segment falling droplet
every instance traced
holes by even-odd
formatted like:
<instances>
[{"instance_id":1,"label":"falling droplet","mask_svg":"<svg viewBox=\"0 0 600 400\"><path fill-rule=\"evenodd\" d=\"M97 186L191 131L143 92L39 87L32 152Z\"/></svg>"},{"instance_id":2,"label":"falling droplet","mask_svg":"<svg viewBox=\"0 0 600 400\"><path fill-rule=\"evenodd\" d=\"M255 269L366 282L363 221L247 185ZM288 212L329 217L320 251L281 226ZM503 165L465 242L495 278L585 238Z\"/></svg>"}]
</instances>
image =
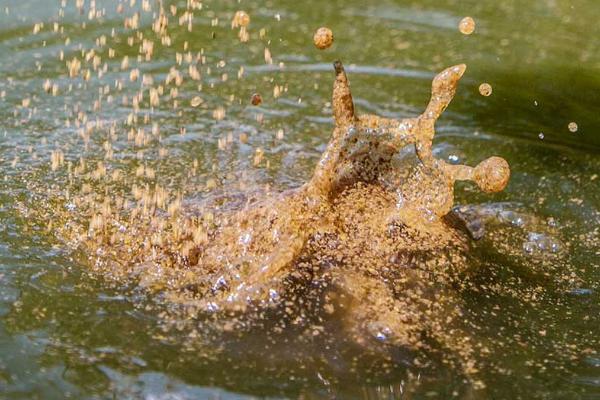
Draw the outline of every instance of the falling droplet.
<instances>
[{"instance_id":1,"label":"falling droplet","mask_svg":"<svg viewBox=\"0 0 600 400\"><path fill-rule=\"evenodd\" d=\"M250 16L244 11L241 10L236 12L232 21L232 28L242 27L246 27L249 25L250 21Z\"/></svg>"},{"instance_id":2,"label":"falling droplet","mask_svg":"<svg viewBox=\"0 0 600 400\"><path fill-rule=\"evenodd\" d=\"M492 87L490 84L486 83L482 83L479 87L479 93L483 96L487 97L491 95L492 93Z\"/></svg>"},{"instance_id":3,"label":"falling droplet","mask_svg":"<svg viewBox=\"0 0 600 400\"><path fill-rule=\"evenodd\" d=\"M333 44L334 38L331 29L326 27L320 27L315 33L313 39L314 43L316 47L322 50L329 48Z\"/></svg>"},{"instance_id":4,"label":"falling droplet","mask_svg":"<svg viewBox=\"0 0 600 400\"><path fill-rule=\"evenodd\" d=\"M251 104L255 106L257 106L261 104L262 102L262 98L260 94L256 93L254 93L251 98Z\"/></svg>"},{"instance_id":5,"label":"falling droplet","mask_svg":"<svg viewBox=\"0 0 600 400\"><path fill-rule=\"evenodd\" d=\"M192 107L198 107L203 101L201 97L197 96L193 98L192 99L190 103Z\"/></svg>"},{"instance_id":6,"label":"falling droplet","mask_svg":"<svg viewBox=\"0 0 600 400\"><path fill-rule=\"evenodd\" d=\"M467 35L469 35L473 33L475 29L475 21L470 17L465 17L460 21L459 26L459 30L462 34Z\"/></svg>"},{"instance_id":7,"label":"falling droplet","mask_svg":"<svg viewBox=\"0 0 600 400\"><path fill-rule=\"evenodd\" d=\"M568 127L569 131L573 133L577 132L578 128L578 126L576 122L570 122L568 125Z\"/></svg>"}]
</instances>

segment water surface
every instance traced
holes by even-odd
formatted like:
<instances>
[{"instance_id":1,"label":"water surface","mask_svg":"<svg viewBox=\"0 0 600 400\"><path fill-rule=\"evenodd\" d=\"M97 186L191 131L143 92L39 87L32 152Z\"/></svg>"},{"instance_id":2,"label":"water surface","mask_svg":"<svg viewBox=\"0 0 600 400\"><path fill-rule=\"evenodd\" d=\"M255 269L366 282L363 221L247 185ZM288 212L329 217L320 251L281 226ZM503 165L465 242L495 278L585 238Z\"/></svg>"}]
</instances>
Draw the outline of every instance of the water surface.
<instances>
[{"instance_id":1,"label":"water surface","mask_svg":"<svg viewBox=\"0 0 600 400\"><path fill-rule=\"evenodd\" d=\"M0 396L10 398L335 398L501 398L588 399L600 397L599 318L600 198L599 69L600 4L594 0L562 1L358 1L207 1L194 14L192 31L170 20L171 46L163 46L156 38L151 59L139 58L139 34L124 27L123 18L141 12L139 33L152 38L152 15L139 2L119 15L117 1L95 1L100 18L89 19L90 2L85 0L82 14L69 0L61 16L59 2L2 0L0 7L0 246ZM140 165L154 169L156 181L170 190L185 192L186 202L200 201L214 190L256 189L266 185L283 189L298 186L309 176L333 128L329 100L333 78L332 61L339 58L346 63L358 111L402 118L420 113L428 98L432 75L447 66L465 62L469 67L455 100L439 122L435 145L437 156L474 165L492 153L506 157L514 173L507 190L495 196L482 195L468 185L461 186L457 196L460 203L481 204L517 234L504 245L490 238L476 245L476 257L488 273L478 274L480 289L467 295L465 316L478 338L491 344L495 366L482 374L487 386L485 394L475 392L453 368L438 367L422 371L398 362L382 363L380 355L366 354L333 336L322 340L298 340L294 332L240 342L202 343L187 323L164 326L160 316L169 309L135 288L91 274L83 256L70 250L53 232L53 227L24 219L21 205L45 201L44 189L57 194L67 185L66 165L52 172L51 153L59 148L75 169L81 158L94 167L100 159L134 177ZM132 103L123 104L122 98L139 92L145 74L155 82L164 81L180 56L187 74L187 53L205 56L199 80L187 79L178 88L178 108L165 99L152 108L146 97L136 115L151 139L137 144L128 135ZM85 58L91 49L101 56L102 77L94 70L89 81L70 75L65 61ZM229 21L239 8L251 14L250 42L241 44ZM322 24L332 28L337 42L328 51L316 51L311 40L313 31ZM457 22L468 14L478 23L473 36L459 34ZM111 158L107 159L108 126L116 121ZM492 84L493 95L482 98L477 89L482 81ZM257 108L249 104L252 93L259 92L265 101ZM539 286L539 297L518 298L506 292L534 294ZM57 95L45 92L45 81L58 85ZM164 6L177 5L181 16L187 2L166 1ZM129 71L139 67L139 80L131 83ZM86 123L76 126L79 111L86 114ZM270 50L274 64L265 63L265 47ZM121 70L123 56L129 55L129 68ZM204 100L197 108L190 103L196 95ZM81 68L92 70L93 54ZM569 122L577 122L577 133L568 131ZM554 250L563 257L552 267ZM265 158L255 166L257 148ZM219 109L225 110L224 118L214 118ZM115 79L122 81L122 90L114 88ZM150 134L155 123L161 134Z\"/></svg>"}]
</instances>

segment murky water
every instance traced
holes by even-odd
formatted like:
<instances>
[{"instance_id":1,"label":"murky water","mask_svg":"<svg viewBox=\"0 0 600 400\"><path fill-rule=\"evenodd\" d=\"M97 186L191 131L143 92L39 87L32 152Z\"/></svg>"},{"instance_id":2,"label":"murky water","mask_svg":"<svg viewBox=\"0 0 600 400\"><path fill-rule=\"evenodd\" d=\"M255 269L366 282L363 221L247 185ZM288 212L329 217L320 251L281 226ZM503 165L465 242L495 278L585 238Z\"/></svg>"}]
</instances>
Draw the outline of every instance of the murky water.
<instances>
[{"instance_id":1,"label":"murky water","mask_svg":"<svg viewBox=\"0 0 600 400\"><path fill-rule=\"evenodd\" d=\"M600 6L596 1L393 1L297 2L206 1L202 2L162 1L169 18L169 47L151 26L159 2L124 2L119 14L119 1L84 1L81 13L72 0L63 7L57 2L0 0L0 269L0 396L12 398L240 398L252 397L302 398L595 398L600 396L599 316L600 240L600 125L598 121L600 52L598 41ZM456 368L435 362L423 369L416 366L396 348L361 348L346 340L330 324L325 331L315 321L290 325L283 331L274 324L247 334L212 335L206 322L194 314L183 319L170 302L117 278L93 273L90 254L74 251L60 227L85 215L83 210L68 202L61 213L31 213L31 209L50 210L59 193L65 200L83 192L128 193L133 185L159 184L172 202L197 205L217 194L292 188L307 180L331 133L332 60L345 61L358 111L403 118L419 114L427 103L432 75L445 67L464 62L469 66L453 103L439 121L434 152L446 161L473 165L492 154L502 155L511 163L512 179L505 192L493 196L481 194L468 184L460 185L456 195L462 204L475 204L489 216L487 237L474 246L473 267L479 269L464 294L464 323L480 344L485 390L474 390ZM311 37L318 26L329 26L335 34L335 46L322 52L314 48ZM248 42L241 42L230 20L242 8L251 16ZM458 31L458 22L468 14L476 20L476 32L466 37ZM77 76L70 77L68 64L75 56L81 63ZM479 86L486 81L494 88L490 97L479 95ZM153 103L150 89L165 85L158 103ZM123 26L138 11L139 29ZM252 94L260 93L262 105L251 106ZM180 85L171 68L175 66L183 78ZM123 176L106 182L116 168ZM144 96L136 106L134 98L143 88ZM193 9L191 30L185 12ZM578 124L576 133L568 129L570 122Z\"/></svg>"}]
</instances>

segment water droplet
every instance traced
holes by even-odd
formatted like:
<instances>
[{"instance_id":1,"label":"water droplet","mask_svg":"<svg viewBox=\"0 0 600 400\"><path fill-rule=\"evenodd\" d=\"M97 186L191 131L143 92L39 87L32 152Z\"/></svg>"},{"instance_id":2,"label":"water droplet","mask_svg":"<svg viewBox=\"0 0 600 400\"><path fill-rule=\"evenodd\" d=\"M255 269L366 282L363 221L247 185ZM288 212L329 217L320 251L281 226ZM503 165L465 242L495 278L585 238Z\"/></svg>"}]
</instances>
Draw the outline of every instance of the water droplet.
<instances>
[{"instance_id":1,"label":"water droplet","mask_svg":"<svg viewBox=\"0 0 600 400\"><path fill-rule=\"evenodd\" d=\"M255 106L257 106L261 104L262 102L262 98L260 94L256 93L254 93L251 98L251 104Z\"/></svg>"},{"instance_id":2,"label":"water droplet","mask_svg":"<svg viewBox=\"0 0 600 400\"><path fill-rule=\"evenodd\" d=\"M197 96L193 98L192 99L190 103L192 107L198 107L203 101L201 97Z\"/></svg>"},{"instance_id":3,"label":"water droplet","mask_svg":"<svg viewBox=\"0 0 600 400\"><path fill-rule=\"evenodd\" d=\"M250 242L252 238L252 234L250 232L246 232L239 237L239 242L245 246L247 246Z\"/></svg>"},{"instance_id":4,"label":"water droplet","mask_svg":"<svg viewBox=\"0 0 600 400\"><path fill-rule=\"evenodd\" d=\"M479 87L479 92L481 95L486 97L491 95L492 93L492 87L490 84L486 83L482 83Z\"/></svg>"},{"instance_id":5,"label":"water droplet","mask_svg":"<svg viewBox=\"0 0 600 400\"><path fill-rule=\"evenodd\" d=\"M475 21L470 17L465 17L460 21L459 26L459 30L462 34L469 35L473 33L475 29Z\"/></svg>"},{"instance_id":6,"label":"water droplet","mask_svg":"<svg viewBox=\"0 0 600 400\"><path fill-rule=\"evenodd\" d=\"M242 27L246 27L249 25L250 21L250 16L244 11L241 10L236 12L233 18L232 23L232 28Z\"/></svg>"},{"instance_id":7,"label":"water droplet","mask_svg":"<svg viewBox=\"0 0 600 400\"><path fill-rule=\"evenodd\" d=\"M316 47L322 50L329 48L333 44L334 38L331 29L326 27L320 27L315 33L313 39L314 43Z\"/></svg>"},{"instance_id":8,"label":"water droplet","mask_svg":"<svg viewBox=\"0 0 600 400\"><path fill-rule=\"evenodd\" d=\"M214 284L212 289L213 291L217 291L227 286L227 283L224 277L221 274Z\"/></svg>"}]
</instances>

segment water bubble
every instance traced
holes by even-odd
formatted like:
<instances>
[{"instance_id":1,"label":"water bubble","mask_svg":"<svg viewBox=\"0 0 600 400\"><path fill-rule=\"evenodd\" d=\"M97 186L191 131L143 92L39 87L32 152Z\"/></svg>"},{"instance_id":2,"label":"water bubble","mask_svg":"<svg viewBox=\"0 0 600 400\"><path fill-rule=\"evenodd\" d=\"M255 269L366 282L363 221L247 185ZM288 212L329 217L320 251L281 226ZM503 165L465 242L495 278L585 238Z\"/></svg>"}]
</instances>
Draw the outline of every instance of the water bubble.
<instances>
[{"instance_id":1,"label":"water bubble","mask_svg":"<svg viewBox=\"0 0 600 400\"><path fill-rule=\"evenodd\" d=\"M252 239L252 235L250 232L246 232L239 237L239 242L245 246L246 246L250 243Z\"/></svg>"},{"instance_id":2,"label":"water bubble","mask_svg":"<svg viewBox=\"0 0 600 400\"><path fill-rule=\"evenodd\" d=\"M212 290L215 292L227 286L227 282L223 276L221 275L216 281L213 286Z\"/></svg>"},{"instance_id":3,"label":"water bubble","mask_svg":"<svg viewBox=\"0 0 600 400\"><path fill-rule=\"evenodd\" d=\"M513 226L520 227L524 227L525 225L525 221L523 217L517 213L513 211L509 210L503 210L498 213L498 217L500 221L506 222L512 225Z\"/></svg>"},{"instance_id":4,"label":"water bubble","mask_svg":"<svg viewBox=\"0 0 600 400\"><path fill-rule=\"evenodd\" d=\"M516 217L515 219L511 220L511 224L515 226L520 227L524 226L525 223L522 217Z\"/></svg>"},{"instance_id":5,"label":"water bubble","mask_svg":"<svg viewBox=\"0 0 600 400\"><path fill-rule=\"evenodd\" d=\"M577 132L578 128L578 126L576 122L570 122L568 125L568 127L569 131L573 133Z\"/></svg>"},{"instance_id":6,"label":"water bubble","mask_svg":"<svg viewBox=\"0 0 600 400\"><path fill-rule=\"evenodd\" d=\"M482 83L479 87L479 92L481 95L486 97L491 95L492 93L492 87L490 84L486 83Z\"/></svg>"},{"instance_id":7,"label":"water bubble","mask_svg":"<svg viewBox=\"0 0 600 400\"><path fill-rule=\"evenodd\" d=\"M460 32L465 35L469 35L473 33L475 29L475 21L470 17L464 17L460 22L458 27Z\"/></svg>"},{"instance_id":8,"label":"water bubble","mask_svg":"<svg viewBox=\"0 0 600 400\"><path fill-rule=\"evenodd\" d=\"M329 48L333 44L334 38L331 29L326 27L320 27L315 33L313 39L314 43L316 47L322 50Z\"/></svg>"},{"instance_id":9,"label":"water bubble","mask_svg":"<svg viewBox=\"0 0 600 400\"><path fill-rule=\"evenodd\" d=\"M530 254L539 253L557 253L560 251L561 247L560 243L556 241L553 237L543 233L529 232L527 236L527 241L523 245L523 249L526 253Z\"/></svg>"},{"instance_id":10,"label":"water bubble","mask_svg":"<svg viewBox=\"0 0 600 400\"><path fill-rule=\"evenodd\" d=\"M276 290L271 288L270 290L269 288L269 298L271 302L276 302L279 298L280 297L277 291Z\"/></svg>"}]
</instances>

